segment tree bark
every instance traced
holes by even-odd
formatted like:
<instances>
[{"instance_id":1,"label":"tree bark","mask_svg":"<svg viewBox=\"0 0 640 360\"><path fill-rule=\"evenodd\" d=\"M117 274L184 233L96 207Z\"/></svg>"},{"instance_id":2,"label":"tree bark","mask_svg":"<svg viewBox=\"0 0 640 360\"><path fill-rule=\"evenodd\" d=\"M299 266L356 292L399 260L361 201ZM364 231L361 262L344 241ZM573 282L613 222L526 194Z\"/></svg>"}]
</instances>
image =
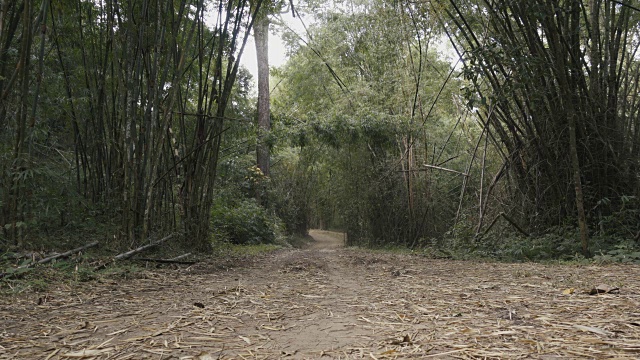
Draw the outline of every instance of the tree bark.
<instances>
[{"instance_id":1,"label":"tree bark","mask_svg":"<svg viewBox=\"0 0 640 360\"><path fill-rule=\"evenodd\" d=\"M265 176L269 176L270 172L270 149L267 141L271 126L270 117L270 102L268 48L269 17L263 16L255 20L254 31L258 69L258 128L257 151L257 166Z\"/></svg>"},{"instance_id":2,"label":"tree bark","mask_svg":"<svg viewBox=\"0 0 640 360\"><path fill-rule=\"evenodd\" d=\"M585 257L590 257L590 252L588 244L588 230L584 205L584 198L581 179L581 173L577 148L576 129L575 113L571 111L568 115L569 118L570 152L575 193L575 198L578 215L578 222L579 226L582 250Z\"/></svg>"}]
</instances>

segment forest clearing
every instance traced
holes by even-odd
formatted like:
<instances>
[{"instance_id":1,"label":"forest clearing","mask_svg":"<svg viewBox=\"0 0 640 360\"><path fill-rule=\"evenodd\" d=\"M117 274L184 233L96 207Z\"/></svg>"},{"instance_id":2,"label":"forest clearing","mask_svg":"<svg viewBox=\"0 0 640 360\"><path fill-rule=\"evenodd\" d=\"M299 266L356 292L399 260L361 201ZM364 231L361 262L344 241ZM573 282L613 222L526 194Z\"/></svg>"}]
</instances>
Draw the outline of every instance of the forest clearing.
<instances>
[{"instance_id":1,"label":"forest clearing","mask_svg":"<svg viewBox=\"0 0 640 360\"><path fill-rule=\"evenodd\" d=\"M0 358L11 359L386 359L426 358L447 359L565 359L570 358L601 359L636 359L640 353L640 268L629 265L585 266L524 263L514 264L436 260L414 255L343 248L343 234L323 231L311 231L315 240L304 250L281 250L260 256L245 264L225 269L209 264L199 264L178 269L149 270L130 280L80 283L73 287L55 286L46 293L1 298L0 320L4 325L0 334ZM601 284L619 287L619 291L590 295L590 291Z\"/></svg>"}]
</instances>

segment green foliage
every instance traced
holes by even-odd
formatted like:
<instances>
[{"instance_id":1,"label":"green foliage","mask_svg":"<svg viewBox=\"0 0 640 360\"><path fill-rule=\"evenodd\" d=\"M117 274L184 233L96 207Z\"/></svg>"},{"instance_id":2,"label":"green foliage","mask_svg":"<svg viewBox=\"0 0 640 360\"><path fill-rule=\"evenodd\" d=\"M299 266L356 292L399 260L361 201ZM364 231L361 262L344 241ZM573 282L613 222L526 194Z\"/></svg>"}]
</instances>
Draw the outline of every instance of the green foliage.
<instances>
[{"instance_id":1,"label":"green foliage","mask_svg":"<svg viewBox=\"0 0 640 360\"><path fill-rule=\"evenodd\" d=\"M251 244L274 243L279 229L279 223L277 218L269 215L266 210L262 207L253 199L243 199L239 201L216 201L212 209L211 220L211 226L213 230L214 237L214 241L226 240L235 244Z\"/></svg>"},{"instance_id":2,"label":"green foliage","mask_svg":"<svg viewBox=\"0 0 640 360\"><path fill-rule=\"evenodd\" d=\"M640 230L640 199L636 196L631 196L623 195L613 200L608 198L604 198L598 201L594 212L601 214L603 213L609 215L602 215L595 217L591 220L596 226L596 236L605 236L619 238L625 238L634 237Z\"/></svg>"},{"instance_id":3,"label":"green foliage","mask_svg":"<svg viewBox=\"0 0 640 360\"><path fill-rule=\"evenodd\" d=\"M7 274L7 278L16 277L25 274L34 270L33 266L36 265L37 260L40 258L40 254L32 253L21 254L16 252L6 252L0 256L0 273Z\"/></svg>"},{"instance_id":4,"label":"green foliage","mask_svg":"<svg viewBox=\"0 0 640 360\"><path fill-rule=\"evenodd\" d=\"M29 248L65 247L68 238L77 238L93 230L122 248L136 246L159 234L182 232L190 245L207 250L209 220L219 152L251 138L252 101L248 93L251 77L246 70L238 71L239 47L253 16L248 3L221 3L220 7L200 2L156 2L147 6L129 1L102 4L86 1L51 3L50 12L42 12L47 6L13 1L3 5L4 22L0 22L0 78L12 81L0 81L1 102L0 123L0 247L7 245ZM23 29L41 29L48 31L22 35ZM223 123L228 118L237 119L228 126ZM216 23L206 23L206 18L218 18Z\"/></svg>"},{"instance_id":5,"label":"green foliage","mask_svg":"<svg viewBox=\"0 0 640 360\"><path fill-rule=\"evenodd\" d=\"M577 231L563 235L556 233L548 233L540 237L527 238L513 234L513 236L487 242L484 247L487 254L494 258L505 261L538 261L555 259L566 260L572 259L580 251Z\"/></svg>"},{"instance_id":6,"label":"green foliage","mask_svg":"<svg viewBox=\"0 0 640 360\"><path fill-rule=\"evenodd\" d=\"M212 214L212 229L214 246L219 243L246 244L281 243L285 242L284 236L296 233L306 233L307 226L305 205L299 201L307 195L301 187L307 183L301 180L305 174L297 167L298 155L286 150L276 152L272 157L272 177L265 176L255 165L255 154L252 147L244 154L237 154L222 161L220 165L220 174Z\"/></svg>"},{"instance_id":7,"label":"green foliage","mask_svg":"<svg viewBox=\"0 0 640 360\"><path fill-rule=\"evenodd\" d=\"M254 256L272 252L281 249L283 246L276 244L242 244L244 245L233 244L226 242L219 242L214 244L213 251L214 256L218 256L222 258L235 259L239 257Z\"/></svg>"},{"instance_id":8,"label":"green foliage","mask_svg":"<svg viewBox=\"0 0 640 360\"><path fill-rule=\"evenodd\" d=\"M455 214L456 198L460 184L455 175L423 171L421 163L442 163L454 169L462 170L466 159L459 154L461 141L467 140L459 136L454 92L458 85L456 79L445 80L451 64L441 60L432 48L437 31L425 14L416 11L413 5L403 2L393 4L375 1L351 2L345 9L316 8L317 24L310 28L313 43L307 45L291 44L293 52L290 62L274 74L282 80L274 95L275 131L288 140L297 155L296 166L287 168L295 175L289 181L283 174L278 180L290 185L278 193L285 195L288 189L304 191L304 195L288 196L300 216L308 213L308 222L312 227L345 229L349 234L350 243L377 247L390 245L417 246L419 239L436 237L445 232Z\"/></svg>"},{"instance_id":9,"label":"green foliage","mask_svg":"<svg viewBox=\"0 0 640 360\"><path fill-rule=\"evenodd\" d=\"M268 195L268 202L282 222L284 233L290 236L305 236L307 232L311 203L317 195L314 188L317 181L318 171L306 161L300 152L293 148L280 149L272 158L273 162L271 184Z\"/></svg>"},{"instance_id":10,"label":"green foliage","mask_svg":"<svg viewBox=\"0 0 640 360\"><path fill-rule=\"evenodd\" d=\"M106 263L111 259L100 256L96 257L85 254L64 259L58 259L46 264L38 265L34 263L41 258L43 254L35 253L7 253L0 255L0 271L8 274L0 280L0 294L8 295L26 292L45 292L52 286L62 284L71 288L85 286L82 283L99 279L125 279L137 276L142 269L135 264L128 262L113 263L103 271L96 271L96 263ZM19 267L33 265L32 267Z\"/></svg>"},{"instance_id":11,"label":"green foliage","mask_svg":"<svg viewBox=\"0 0 640 360\"><path fill-rule=\"evenodd\" d=\"M20 247L24 249L54 249L85 242L87 236L98 234L103 237L109 237L109 233L113 234L113 229L109 229L113 222L113 215L117 208L109 209L106 203L92 203L79 193L73 177L73 168L70 164L73 154L64 150L60 140L53 137L48 140L49 144L34 144L34 152L38 155L32 157L30 161L23 161L20 167L7 170L7 177L12 179L13 185L11 189L0 187L0 208L3 200L7 195L5 191L14 192L19 191L22 195L16 205L22 214L15 222L15 228L21 234ZM14 226L13 222L0 224L4 231L0 231L0 246L19 245L11 242L9 238L3 238L3 234L10 234Z\"/></svg>"},{"instance_id":12,"label":"green foliage","mask_svg":"<svg viewBox=\"0 0 640 360\"><path fill-rule=\"evenodd\" d=\"M210 229L216 244L275 244L283 234L303 236L309 226L345 229L352 244L396 248L434 247L455 257L490 257L506 260L572 259L578 240L572 221L574 203L566 149L566 100L576 104L580 122L578 140L594 250L606 261L635 261L640 213L638 192L638 101L636 80L628 77L638 65L625 41L639 19L625 7L613 7L586 31L574 32L567 28L570 2L560 3L558 13L552 4L497 2L495 10L482 3L464 1L448 4L374 0L323 2L313 0L299 5L316 14L306 43L300 42L297 35L284 30L291 57L289 63L272 73L278 84L273 93L273 131L265 141L273 150L271 178L255 168L256 129L250 75L244 68L232 75L240 43L251 13L232 4L219 18L218 29L208 29L188 3L153 3L148 10L136 2L117 10L91 2L55 3L46 19L47 36L34 36L31 46L21 46L23 22L38 19L38 6L23 14L18 2L6 2L8 21L3 23L0 80L5 99L0 117L0 248L68 248L90 237L109 239L108 248L131 246L148 239L150 234L183 231L209 245ZM516 212L520 222L538 231L530 239L510 232L508 226L499 226L480 240L476 240L480 212L488 220L499 211ZM463 69L454 69L439 53L441 22L465 52ZM556 16L561 30L558 44L550 40L547 16ZM596 30L619 45L604 48L590 37ZM556 69L569 69L570 85L563 94ZM527 27L508 26L513 20L540 25L546 31L529 33ZM264 2L264 13L278 12L287 1ZM574 19L580 27L587 23L588 7ZM444 172L421 165L434 165L462 173ZM47 50L43 58L37 53L42 40ZM621 76L619 80L604 77L609 70ZM33 273L10 265L5 271ZM67 273L72 262L55 264ZM548 56L554 45L561 56ZM20 59L32 61L28 66L19 66ZM483 135L489 139L483 155ZM569 61L570 68L554 62Z\"/></svg>"},{"instance_id":13,"label":"green foliage","mask_svg":"<svg viewBox=\"0 0 640 360\"><path fill-rule=\"evenodd\" d=\"M556 226L545 230L542 234L526 237L519 233L515 233L508 225L496 226L480 240L476 241L474 237L475 229L459 222L442 240L432 242L426 246L437 252L445 253L449 257L457 259L490 259L502 261L570 261L608 263L618 262L627 263L640 263L640 245L633 240L610 234L604 235L594 234L591 238L593 251L597 254L591 259L585 259L581 254L581 248L579 240L579 230L573 225Z\"/></svg>"},{"instance_id":14,"label":"green foliage","mask_svg":"<svg viewBox=\"0 0 640 360\"><path fill-rule=\"evenodd\" d=\"M220 179L218 187L222 193L222 197L234 199L225 194L230 192L234 192L236 196L251 198L258 196L264 196L267 186L270 181L255 164L254 154L245 154L247 155L237 156L224 160L220 165Z\"/></svg>"},{"instance_id":15,"label":"green foliage","mask_svg":"<svg viewBox=\"0 0 640 360\"><path fill-rule=\"evenodd\" d=\"M617 244L611 249L607 251L600 251L600 253L594 256L594 261L601 263L631 263L640 264L640 247L638 244L629 242L623 242Z\"/></svg>"},{"instance_id":16,"label":"green foliage","mask_svg":"<svg viewBox=\"0 0 640 360\"><path fill-rule=\"evenodd\" d=\"M628 6L611 7L605 3L528 1L524 2L502 1L491 2L459 1L443 5L444 21L449 23L450 38L463 56L463 77L470 82L462 89L467 105L485 118L488 130L496 137L494 146L501 151L508 165L513 186L518 188L506 201L536 215L524 217L531 227L547 227L561 224L576 214L576 189L573 183L574 171L580 173L585 207L593 230L595 223L616 211L617 201L608 202L621 194L638 195L638 178L638 131L624 126L636 122L639 110L627 111L629 105L638 103L638 92L630 89L638 87L638 78L627 76L631 70L639 67L627 35L635 32L640 20ZM572 150L578 158L574 161L567 156L570 119L576 119L576 143ZM610 73L620 74L619 78L606 80ZM611 39L605 46L599 39Z\"/></svg>"},{"instance_id":17,"label":"green foliage","mask_svg":"<svg viewBox=\"0 0 640 360\"><path fill-rule=\"evenodd\" d=\"M283 228L280 220L273 212L262 206L257 202L256 197L268 199L267 186L271 181L254 164L253 154L248 154L227 159L221 163L221 176L211 213L211 225L214 243L223 242L229 242L235 244L252 244L275 243Z\"/></svg>"}]
</instances>

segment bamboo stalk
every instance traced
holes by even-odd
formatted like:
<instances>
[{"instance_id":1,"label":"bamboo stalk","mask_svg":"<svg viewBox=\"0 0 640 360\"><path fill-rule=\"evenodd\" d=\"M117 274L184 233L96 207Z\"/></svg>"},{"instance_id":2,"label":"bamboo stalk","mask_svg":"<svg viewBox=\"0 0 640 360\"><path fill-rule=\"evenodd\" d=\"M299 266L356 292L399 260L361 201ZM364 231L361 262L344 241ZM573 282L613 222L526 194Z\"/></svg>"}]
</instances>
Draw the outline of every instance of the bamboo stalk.
<instances>
[{"instance_id":1,"label":"bamboo stalk","mask_svg":"<svg viewBox=\"0 0 640 360\"><path fill-rule=\"evenodd\" d=\"M116 255L113 259L113 261L122 260L129 258L134 255L141 252L153 247L154 247L170 239L176 235L177 234L170 234L170 235L149 244L144 245L130 251Z\"/></svg>"},{"instance_id":2,"label":"bamboo stalk","mask_svg":"<svg viewBox=\"0 0 640 360\"><path fill-rule=\"evenodd\" d=\"M0 273L0 279L12 274L13 273L18 270L30 268L40 264L44 264L60 258L64 258L87 249L98 245L99 244L98 240L90 243L75 249L59 254L54 255L26 265L20 266L12 270L12 272L8 272Z\"/></svg>"}]
</instances>

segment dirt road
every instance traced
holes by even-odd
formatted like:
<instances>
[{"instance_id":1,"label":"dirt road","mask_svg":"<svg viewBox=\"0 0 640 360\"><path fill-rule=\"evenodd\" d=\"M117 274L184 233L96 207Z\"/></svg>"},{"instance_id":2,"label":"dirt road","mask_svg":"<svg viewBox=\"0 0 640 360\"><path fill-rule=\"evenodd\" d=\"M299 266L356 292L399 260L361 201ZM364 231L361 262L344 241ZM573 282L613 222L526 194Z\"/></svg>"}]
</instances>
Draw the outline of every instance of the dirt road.
<instances>
[{"instance_id":1,"label":"dirt road","mask_svg":"<svg viewBox=\"0 0 640 360\"><path fill-rule=\"evenodd\" d=\"M201 264L189 268L154 270L137 279L81 283L75 287L61 286L47 293L0 299L0 359L280 359L429 358L496 359L637 358L640 354L640 271L638 266L571 266L528 264L504 264L435 260L417 256L379 253L342 247L343 237L337 233L313 231L314 242L305 250L284 250L263 256L241 267L222 269L215 264ZM588 291L600 282L621 288L619 294L588 295Z\"/></svg>"}]
</instances>

